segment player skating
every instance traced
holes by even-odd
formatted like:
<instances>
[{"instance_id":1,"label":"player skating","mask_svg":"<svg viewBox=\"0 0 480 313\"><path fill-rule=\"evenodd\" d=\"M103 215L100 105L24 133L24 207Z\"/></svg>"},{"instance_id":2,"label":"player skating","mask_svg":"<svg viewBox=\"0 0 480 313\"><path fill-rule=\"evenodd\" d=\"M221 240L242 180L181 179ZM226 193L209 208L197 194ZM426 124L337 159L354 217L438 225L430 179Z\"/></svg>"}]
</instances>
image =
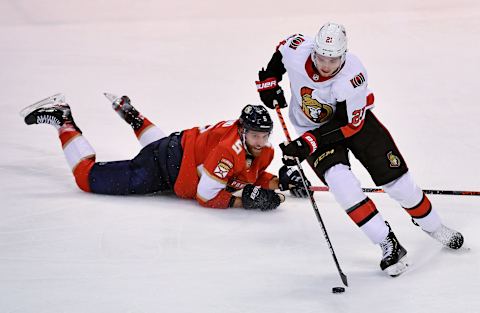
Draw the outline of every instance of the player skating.
<instances>
[{"instance_id":1,"label":"player skating","mask_svg":"<svg viewBox=\"0 0 480 313\"><path fill-rule=\"evenodd\" d=\"M280 43L268 64L267 68L260 71L257 88L264 104L271 108L277 105L283 108L288 106L279 83L284 73L288 73L292 95L289 107L289 118L300 137L288 144L281 144L283 155L282 160L287 165L294 165L296 156L302 161L306 159L320 179L328 185L336 200L373 243L380 246L383 254L380 266L382 270L393 276L399 275L406 270L408 264L406 258L407 251L400 244L389 225L383 218L372 201L362 191L360 183L350 169L349 150L357 158L368 171L376 185L381 187L404 208L416 224L428 234L449 248L458 249L463 245L463 236L458 232L443 225L439 216L424 193L414 182L405 161L388 131L372 112L374 98L368 87L368 73L358 58L347 51L347 39L344 26L334 23L325 23L314 38L298 34L290 37Z\"/></svg>"}]
</instances>

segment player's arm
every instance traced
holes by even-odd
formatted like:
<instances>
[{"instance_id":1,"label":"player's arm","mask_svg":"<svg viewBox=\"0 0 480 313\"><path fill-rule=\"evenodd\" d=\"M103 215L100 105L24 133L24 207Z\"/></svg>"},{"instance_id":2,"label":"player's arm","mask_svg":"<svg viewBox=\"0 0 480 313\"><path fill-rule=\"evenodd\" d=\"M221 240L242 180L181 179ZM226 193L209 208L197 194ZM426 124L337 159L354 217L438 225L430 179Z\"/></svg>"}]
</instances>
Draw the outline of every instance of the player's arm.
<instances>
[{"instance_id":1,"label":"player's arm","mask_svg":"<svg viewBox=\"0 0 480 313\"><path fill-rule=\"evenodd\" d=\"M260 186L266 189L273 190L290 191L290 194L295 197L308 197L308 193L306 192L301 179L299 172L294 168L290 168L286 166L282 166L279 171L279 176L276 176L270 173L263 172L255 184ZM307 188L311 186L311 183L306 179Z\"/></svg>"},{"instance_id":2,"label":"player's arm","mask_svg":"<svg viewBox=\"0 0 480 313\"><path fill-rule=\"evenodd\" d=\"M317 128L310 132L320 144L331 144L343 140L352 136L357 133L362 129L367 108L373 105L374 98L372 93L366 94L365 89L354 94L342 101L337 103L337 110L332 121Z\"/></svg>"},{"instance_id":3,"label":"player's arm","mask_svg":"<svg viewBox=\"0 0 480 313\"><path fill-rule=\"evenodd\" d=\"M263 71L264 75L268 75L268 77L272 77L274 78L279 82L282 80L283 76L286 72L286 70L282 61L283 57L280 50L276 48L276 50L273 54L265 70L262 68L261 72ZM261 77L258 78L262 79Z\"/></svg>"},{"instance_id":4,"label":"player's arm","mask_svg":"<svg viewBox=\"0 0 480 313\"><path fill-rule=\"evenodd\" d=\"M256 83L257 89L259 93L261 99L264 104L268 107L274 109L274 102L278 103L281 108L286 107L287 105L284 95L283 90L279 85L279 83L286 72L286 70L282 60L283 58L280 47L287 42L284 40L278 45L276 50L273 54L266 68L259 71L258 75L259 79Z\"/></svg>"},{"instance_id":5,"label":"player's arm","mask_svg":"<svg viewBox=\"0 0 480 313\"><path fill-rule=\"evenodd\" d=\"M315 151L321 145L326 145L341 141L356 134L362 129L367 108L373 104L374 98L370 92L367 96L367 88L356 91L341 101L337 102L336 107L336 111L333 118L327 123L317 128L307 132L287 145L281 143L280 147L284 155L283 160L286 165L295 165L294 157L298 157L302 161Z\"/></svg>"},{"instance_id":6,"label":"player's arm","mask_svg":"<svg viewBox=\"0 0 480 313\"><path fill-rule=\"evenodd\" d=\"M286 199L282 194L277 193L273 190L268 189L252 184L248 184L243 188L241 197L237 197L223 189L219 191L217 196L208 201L198 201L204 206L216 208L225 208L230 207L237 208L244 208L249 210L256 209L263 211L267 211L275 209ZM228 205L225 207L226 199L228 194ZM197 198L198 200L198 193Z\"/></svg>"},{"instance_id":7,"label":"player's arm","mask_svg":"<svg viewBox=\"0 0 480 313\"><path fill-rule=\"evenodd\" d=\"M266 167L268 167L273 159L274 154L272 149L272 153L268 155L268 159L265 163L265 166L261 168L258 179L256 180L255 185L258 185L266 189L273 190L290 191L290 194L295 197L308 197L308 194L304 186L299 172L294 168L288 168L287 166L283 166L279 169L278 176L276 176L266 171ZM311 186L310 182L306 180L307 187Z\"/></svg>"},{"instance_id":8,"label":"player's arm","mask_svg":"<svg viewBox=\"0 0 480 313\"><path fill-rule=\"evenodd\" d=\"M197 189L196 199L202 206L214 208L242 207L246 209L259 209L263 211L271 210L277 208L284 199L282 195L276 193L272 190L265 189L260 186L249 185L245 186L241 197L236 197L226 190L227 183L234 174L234 163L235 159L232 150L221 145L215 148L204 162L203 170Z\"/></svg>"},{"instance_id":9,"label":"player's arm","mask_svg":"<svg viewBox=\"0 0 480 313\"><path fill-rule=\"evenodd\" d=\"M234 205L231 193L226 190L226 187L229 179L233 176L234 166L234 158L231 151L220 145L213 150L206 159L201 170L202 172L197 189L196 200L203 206L213 208L227 208Z\"/></svg>"}]
</instances>

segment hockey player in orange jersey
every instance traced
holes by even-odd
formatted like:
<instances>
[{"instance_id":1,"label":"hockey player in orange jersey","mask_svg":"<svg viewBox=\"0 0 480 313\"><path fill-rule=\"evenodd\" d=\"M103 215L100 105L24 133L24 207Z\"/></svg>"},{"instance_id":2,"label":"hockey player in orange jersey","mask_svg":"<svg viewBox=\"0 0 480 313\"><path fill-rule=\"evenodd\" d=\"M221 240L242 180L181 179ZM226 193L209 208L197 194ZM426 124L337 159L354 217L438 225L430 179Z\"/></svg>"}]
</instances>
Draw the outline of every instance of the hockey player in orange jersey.
<instances>
[{"instance_id":1,"label":"hockey player in orange jersey","mask_svg":"<svg viewBox=\"0 0 480 313\"><path fill-rule=\"evenodd\" d=\"M307 195L297 171L284 166L280 168L278 177L266 171L273 158L274 151L268 141L273 125L270 115L263 106L248 105L243 108L239 120L224 121L205 127L196 127L166 136L164 132L136 110L127 96L119 97L106 93L105 95L112 103L114 109L133 129L143 148L137 156L131 160L104 162L95 162L95 152L73 120L70 107L61 93L40 101L26 108L21 112L26 124L51 124L58 130L63 150L79 188L87 192L118 195L137 194L145 194L162 191L173 191L181 198L196 199L202 206L216 208L241 207L265 211L275 209L286 199L283 194L275 192L274 189L289 190L293 196L306 197ZM243 189L242 196L234 196L233 192Z\"/></svg>"}]
</instances>

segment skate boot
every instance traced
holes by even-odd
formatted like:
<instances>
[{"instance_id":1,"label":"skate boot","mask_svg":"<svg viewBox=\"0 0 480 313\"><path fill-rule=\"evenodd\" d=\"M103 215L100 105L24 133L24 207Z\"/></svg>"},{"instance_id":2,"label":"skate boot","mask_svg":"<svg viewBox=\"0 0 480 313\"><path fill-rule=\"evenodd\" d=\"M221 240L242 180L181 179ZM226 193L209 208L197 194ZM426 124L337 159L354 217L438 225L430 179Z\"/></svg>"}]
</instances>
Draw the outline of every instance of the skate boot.
<instances>
[{"instance_id":1,"label":"skate boot","mask_svg":"<svg viewBox=\"0 0 480 313\"><path fill-rule=\"evenodd\" d=\"M109 93L104 93L105 97L112 102L112 108L119 114L121 118L125 120L135 130L139 130L142 126L144 121L144 117L132 106L129 97L125 95L121 97L119 97Z\"/></svg>"},{"instance_id":2,"label":"skate boot","mask_svg":"<svg viewBox=\"0 0 480 313\"><path fill-rule=\"evenodd\" d=\"M427 234L441 243L445 246L452 249L459 249L462 247L464 240L463 235L459 232L454 230L447 227L442 224L438 229L432 232L427 232L425 231Z\"/></svg>"},{"instance_id":3,"label":"skate boot","mask_svg":"<svg viewBox=\"0 0 480 313\"><path fill-rule=\"evenodd\" d=\"M407 269L408 265L406 257L407 251L400 244L388 223L389 222L385 222L389 229L389 232L386 238L379 244L383 252L383 256L380 265L381 269L389 275L393 277L399 276L401 274Z\"/></svg>"},{"instance_id":4,"label":"skate boot","mask_svg":"<svg viewBox=\"0 0 480 313\"><path fill-rule=\"evenodd\" d=\"M20 113L27 125L36 124L48 124L54 126L57 130L62 127L67 128L71 128L81 133L80 129L76 125L73 119L69 105L65 101L65 97L63 94L59 93L39 101L23 109Z\"/></svg>"}]
</instances>

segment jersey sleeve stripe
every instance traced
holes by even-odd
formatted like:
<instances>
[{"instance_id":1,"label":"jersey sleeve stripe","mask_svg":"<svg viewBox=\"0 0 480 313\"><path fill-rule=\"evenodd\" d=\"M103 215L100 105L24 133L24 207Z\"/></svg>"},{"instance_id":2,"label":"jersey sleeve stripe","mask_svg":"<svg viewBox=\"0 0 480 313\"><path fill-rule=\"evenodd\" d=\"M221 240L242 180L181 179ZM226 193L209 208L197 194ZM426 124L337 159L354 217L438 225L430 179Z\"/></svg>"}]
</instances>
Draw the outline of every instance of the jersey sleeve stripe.
<instances>
[{"instance_id":1,"label":"jersey sleeve stripe","mask_svg":"<svg viewBox=\"0 0 480 313\"><path fill-rule=\"evenodd\" d=\"M197 197L206 202L216 197L221 190L225 189L227 183L215 177L206 171L203 171L203 173L208 175L202 175L200 179L199 183L197 187Z\"/></svg>"}]
</instances>

